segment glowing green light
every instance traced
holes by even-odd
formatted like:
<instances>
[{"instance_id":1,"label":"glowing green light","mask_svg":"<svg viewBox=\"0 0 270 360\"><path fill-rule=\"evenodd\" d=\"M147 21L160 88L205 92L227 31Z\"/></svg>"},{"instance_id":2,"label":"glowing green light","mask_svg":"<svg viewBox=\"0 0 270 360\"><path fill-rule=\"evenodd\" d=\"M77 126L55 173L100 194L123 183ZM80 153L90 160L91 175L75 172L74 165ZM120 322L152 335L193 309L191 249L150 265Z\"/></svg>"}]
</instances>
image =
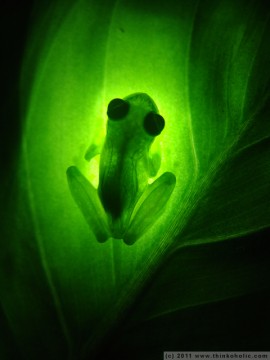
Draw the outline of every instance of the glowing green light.
<instances>
[{"instance_id":1,"label":"glowing green light","mask_svg":"<svg viewBox=\"0 0 270 360\"><path fill-rule=\"evenodd\" d=\"M107 330L121 331L125 326L118 326L117 319L135 313L147 297L138 321L135 315L130 328L133 337L133 329L158 318L188 306L221 298L210 294L217 283L216 277L206 292L197 291L198 282L193 283L190 273L201 283L202 276L196 277L199 261L195 260L196 267L192 269L194 258L190 248L181 256L182 247L224 240L269 227L269 154L267 144L270 124L267 120L269 79L267 66L269 58L268 14L258 1L174 1L56 0L40 9L40 19L35 21L21 73L22 130L21 158L18 163L18 172L10 174L12 190L9 204L3 203L3 219L8 218L8 226L3 237L3 268L1 302L4 322L9 322L10 341L20 339L18 348L24 358L39 359L35 344L43 343L40 350L49 351L40 358L95 358L87 347L101 345L100 340ZM148 173L135 155L146 147L139 127L107 133L107 105L113 98L122 98L135 93L146 93L155 101L160 114L165 120L165 127L142 157L145 161L160 165L158 173ZM156 296L150 302L147 294L156 288L145 286L155 272L154 283L161 274L162 284L156 294L165 294L164 285L177 284L159 303ZM247 281L254 272L254 263L248 272L240 270L245 284L257 281ZM139 293L141 299L131 311L126 311ZM98 155L105 143L108 148L108 158ZM205 279L218 267L216 261L210 271L207 267ZM237 293L239 284L228 278L235 288L229 295ZM132 234L125 242L120 240L131 228ZM134 124L143 114L137 108ZM132 143L132 135L138 135L138 144ZM43 2L35 1L37 13ZM117 199L121 206L111 205ZM122 172L116 167L125 164ZM140 192L134 184L145 189ZM173 190L174 174L177 180Z\"/></svg>"}]
</instances>

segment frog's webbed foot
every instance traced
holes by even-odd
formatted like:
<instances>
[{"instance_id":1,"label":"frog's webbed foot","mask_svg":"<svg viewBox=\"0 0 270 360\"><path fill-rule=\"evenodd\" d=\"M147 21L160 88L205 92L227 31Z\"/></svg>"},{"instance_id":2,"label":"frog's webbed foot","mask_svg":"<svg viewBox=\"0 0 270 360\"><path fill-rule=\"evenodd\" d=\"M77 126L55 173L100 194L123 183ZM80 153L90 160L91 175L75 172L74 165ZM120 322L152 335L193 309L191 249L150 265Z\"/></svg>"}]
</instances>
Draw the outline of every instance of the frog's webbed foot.
<instances>
[{"instance_id":1,"label":"frog's webbed foot","mask_svg":"<svg viewBox=\"0 0 270 360\"><path fill-rule=\"evenodd\" d=\"M133 244L136 240L140 238L156 221L164 211L165 206L169 199L174 189L176 181L175 175L171 172L167 172L163 174L151 184L150 184L137 203L132 216L130 225L126 232L124 236L124 242L129 245Z\"/></svg>"},{"instance_id":2,"label":"frog's webbed foot","mask_svg":"<svg viewBox=\"0 0 270 360\"><path fill-rule=\"evenodd\" d=\"M74 200L77 204L85 218L91 230L94 234L99 242L104 242L110 237L108 227L106 220L106 214L102 206L96 189L92 185L82 174L76 166L72 166L67 169L67 177L70 190Z\"/></svg>"}]
</instances>

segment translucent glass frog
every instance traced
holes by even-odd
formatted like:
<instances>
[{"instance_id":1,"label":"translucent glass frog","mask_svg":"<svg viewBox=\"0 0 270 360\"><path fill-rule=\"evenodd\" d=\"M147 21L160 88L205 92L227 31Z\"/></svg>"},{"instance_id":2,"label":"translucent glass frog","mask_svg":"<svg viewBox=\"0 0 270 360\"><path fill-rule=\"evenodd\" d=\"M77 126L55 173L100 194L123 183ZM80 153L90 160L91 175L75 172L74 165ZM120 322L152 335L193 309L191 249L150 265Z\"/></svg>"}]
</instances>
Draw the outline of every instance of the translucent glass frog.
<instances>
[{"instance_id":1,"label":"translucent glass frog","mask_svg":"<svg viewBox=\"0 0 270 360\"><path fill-rule=\"evenodd\" d=\"M108 118L106 138L100 153L99 178L98 190L93 186L77 167L72 166L67 169L67 177L71 193L97 240L103 242L110 238L121 239L127 244L131 245L141 237L149 228L153 226L162 213L175 187L176 179L173 173L165 172L149 185L149 179L157 175L160 165L160 157L156 154L152 156L149 151L154 140L162 131L165 125L164 119L159 113L154 101L145 93L135 93L123 99L114 99L109 103L107 111ZM85 156L89 160L98 153L93 145Z\"/></svg>"}]
</instances>

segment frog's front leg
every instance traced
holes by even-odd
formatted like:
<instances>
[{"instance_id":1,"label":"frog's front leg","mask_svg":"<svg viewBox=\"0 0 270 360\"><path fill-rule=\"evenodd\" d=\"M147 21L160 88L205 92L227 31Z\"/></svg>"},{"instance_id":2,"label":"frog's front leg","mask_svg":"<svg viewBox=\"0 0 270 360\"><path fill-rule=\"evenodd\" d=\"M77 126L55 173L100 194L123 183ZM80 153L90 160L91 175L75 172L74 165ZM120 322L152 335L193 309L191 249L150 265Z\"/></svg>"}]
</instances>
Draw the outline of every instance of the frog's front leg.
<instances>
[{"instance_id":1,"label":"frog's front leg","mask_svg":"<svg viewBox=\"0 0 270 360\"><path fill-rule=\"evenodd\" d=\"M170 172L166 172L163 174L151 184L147 188L139 200L134 209L130 224L124 236L124 242L129 245L133 244L137 240L154 224L164 211L164 208L170 197L174 189L176 181L176 178L174 174Z\"/></svg>"},{"instance_id":2,"label":"frog's front leg","mask_svg":"<svg viewBox=\"0 0 270 360\"><path fill-rule=\"evenodd\" d=\"M94 234L96 238L99 242L105 242L110 236L110 232L108 227L106 214L101 203L96 189L92 185L81 173L76 166L72 166L67 169L67 177L70 190L72 195L74 199L84 216L91 230Z\"/></svg>"},{"instance_id":3,"label":"frog's front leg","mask_svg":"<svg viewBox=\"0 0 270 360\"><path fill-rule=\"evenodd\" d=\"M96 156L100 154L101 152L102 146L99 144L91 144L87 150L85 154L85 160L87 160L89 162Z\"/></svg>"},{"instance_id":4,"label":"frog's front leg","mask_svg":"<svg viewBox=\"0 0 270 360\"><path fill-rule=\"evenodd\" d=\"M149 175L150 177L154 177L157 175L159 168L160 170L161 160L161 156L157 153L153 153L149 158Z\"/></svg>"}]
</instances>

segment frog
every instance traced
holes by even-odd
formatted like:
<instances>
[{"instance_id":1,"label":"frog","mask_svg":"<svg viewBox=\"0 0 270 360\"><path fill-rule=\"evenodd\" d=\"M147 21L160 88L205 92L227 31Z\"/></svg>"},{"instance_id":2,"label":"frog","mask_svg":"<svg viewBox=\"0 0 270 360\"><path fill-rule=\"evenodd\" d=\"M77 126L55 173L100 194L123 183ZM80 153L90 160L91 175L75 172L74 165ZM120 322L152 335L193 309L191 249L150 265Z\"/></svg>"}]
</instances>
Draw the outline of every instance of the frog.
<instances>
[{"instance_id":1,"label":"frog","mask_svg":"<svg viewBox=\"0 0 270 360\"><path fill-rule=\"evenodd\" d=\"M105 141L100 149L94 145L90 146L85 155L86 161L91 161L96 155L100 155L99 170L99 180L97 189L75 165L69 166L66 172L68 184L72 196L98 242L103 243L108 240L121 240L127 245L132 245L151 229L163 213L175 187L177 177L171 172L165 172L157 177L161 164L161 156L157 153L151 153L151 147L154 141L161 133L165 126L165 119L159 112L154 100L147 93L134 93L123 98L115 98L109 102L107 109L107 123Z\"/></svg>"}]
</instances>

